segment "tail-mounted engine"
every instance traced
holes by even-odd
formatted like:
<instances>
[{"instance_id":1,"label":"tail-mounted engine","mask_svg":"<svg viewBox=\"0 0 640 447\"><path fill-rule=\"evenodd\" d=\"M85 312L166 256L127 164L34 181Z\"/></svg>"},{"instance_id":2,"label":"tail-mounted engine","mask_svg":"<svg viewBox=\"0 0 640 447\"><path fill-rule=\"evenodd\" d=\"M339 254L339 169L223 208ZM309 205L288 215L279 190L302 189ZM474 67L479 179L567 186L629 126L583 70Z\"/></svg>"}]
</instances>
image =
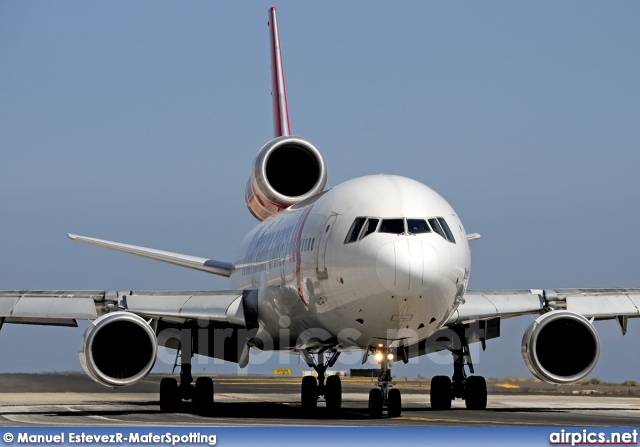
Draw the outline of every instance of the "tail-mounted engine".
<instances>
[{"instance_id":1,"label":"tail-mounted engine","mask_svg":"<svg viewBox=\"0 0 640 447\"><path fill-rule=\"evenodd\" d=\"M262 148L255 160L251 177L248 182L246 189L246 200L247 206L254 217L261 221L292 205L315 195L323 191L326 184L327 176L326 164L323 156L319 149L309 141L299 137L289 136L284 136L273 139Z\"/></svg>"},{"instance_id":2,"label":"tail-mounted engine","mask_svg":"<svg viewBox=\"0 0 640 447\"><path fill-rule=\"evenodd\" d=\"M154 331L142 317L128 312L115 312L104 315L92 322L91 326L84 333L82 346L79 353L80 361L85 373L95 381L105 386L116 387L133 385L146 377L154 366L157 354L157 340Z\"/></svg>"},{"instance_id":3,"label":"tail-mounted engine","mask_svg":"<svg viewBox=\"0 0 640 447\"><path fill-rule=\"evenodd\" d=\"M556 384L566 384L578 381L590 374L595 367L599 358L600 344L598 335L594 327L584 316L563 310L557 310L542 315L531 324L523 336L521 352L526 365L533 375L547 383Z\"/></svg>"}]
</instances>

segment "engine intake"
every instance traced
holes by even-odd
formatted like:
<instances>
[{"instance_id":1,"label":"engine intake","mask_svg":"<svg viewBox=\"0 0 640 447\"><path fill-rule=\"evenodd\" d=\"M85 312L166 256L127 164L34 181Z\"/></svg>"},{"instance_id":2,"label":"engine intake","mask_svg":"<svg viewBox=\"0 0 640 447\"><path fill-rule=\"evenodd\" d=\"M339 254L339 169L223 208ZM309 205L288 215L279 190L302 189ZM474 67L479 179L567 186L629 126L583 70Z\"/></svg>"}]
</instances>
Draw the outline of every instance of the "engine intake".
<instances>
[{"instance_id":1,"label":"engine intake","mask_svg":"<svg viewBox=\"0 0 640 447\"><path fill-rule=\"evenodd\" d=\"M584 316L563 310L548 312L541 316L532 323L523 336L521 352L526 365L533 375L547 383L556 384L566 384L578 381L590 374L598 362L600 351L600 344L598 335L594 327Z\"/></svg>"},{"instance_id":2,"label":"engine intake","mask_svg":"<svg viewBox=\"0 0 640 447\"><path fill-rule=\"evenodd\" d=\"M146 377L154 366L157 355L157 341L154 331L142 317L128 312L115 312L104 315L92 322L91 326L84 333L82 346L79 353L80 361L85 373L95 381L105 386L116 387L133 385Z\"/></svg>"},{"instance_id":3,"label":"engine intake","mask_svg":"<svg viewBox=\"0 0 640 447\"><path fill-rule=\"evenodd\" d=\"M315 195L323 191L327 180L327 174L326 163L321 152L312 142L299 137L285 136L276 138L267 143L260 151L255 160L251 177L248 182L246 190L246 204L253 216L262 221L285 208Z\"/></svg>"}]
</instances>

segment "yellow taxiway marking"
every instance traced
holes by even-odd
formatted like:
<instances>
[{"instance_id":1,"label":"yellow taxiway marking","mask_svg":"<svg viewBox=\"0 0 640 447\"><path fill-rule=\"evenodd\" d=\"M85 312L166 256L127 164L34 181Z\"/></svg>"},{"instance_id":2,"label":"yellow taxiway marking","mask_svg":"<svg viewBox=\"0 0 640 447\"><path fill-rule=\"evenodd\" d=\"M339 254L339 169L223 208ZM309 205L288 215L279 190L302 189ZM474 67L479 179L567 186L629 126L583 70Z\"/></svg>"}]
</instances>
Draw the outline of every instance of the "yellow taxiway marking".
<instances>
[{"instance_id":1,"label":"yellow taxiway marking","mask_svg":"<svg viewBox=\"0 0 640 447\"><path fill-rule=\"evenodd\" d=\"M495 386L500 388L511 389L518 389L521 387L518 385L507 383L496 383Z\"/></svg>"}]
</instances>

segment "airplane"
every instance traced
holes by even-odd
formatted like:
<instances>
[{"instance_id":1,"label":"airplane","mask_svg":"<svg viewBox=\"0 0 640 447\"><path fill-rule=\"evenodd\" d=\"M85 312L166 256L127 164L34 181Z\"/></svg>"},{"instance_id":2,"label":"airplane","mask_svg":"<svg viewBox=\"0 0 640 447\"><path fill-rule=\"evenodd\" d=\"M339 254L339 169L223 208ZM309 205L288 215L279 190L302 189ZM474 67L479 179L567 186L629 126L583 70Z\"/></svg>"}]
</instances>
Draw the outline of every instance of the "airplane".
<instances>
[{"instance_id":1,"label":"airplane","mask_svg":"<svg viewBox=\"0 0 640 447\"><path fill-rule=\"evenodd\" d=\"M144 379L154 367L159 345L175 349L181 359L179 379L163 378L160 384L160 411L175 412L183 401L192 401L201 413L210 413L214 403L214 384L210 377L192 377L191 362L195 353L247 366L251 350L282 351L301 356L318 374L301 378L301 407L311 413L323 399L328 411L337 413L342 405L341 378L327 373L343 352L363 352L363 364L371 356L381 365L377 384L369 391L368 408L371 417L402 415L402 395L391 373L393 363L440 351L449 351L453 358L453 375L432 377L429 402L434 410L449 410L454 399L462 399L469 410L484 410L487 405L486 379L476 374L469 344L480 343L485 349L487 341L500 336L500 320L529 314L536 317L522 337L522 357L533 376L555 385L580 381L594 369L600 356L600 342L592 321L614 319L625 336L629 319L640 316L640 289L468 290L470 270L470 244L481 236L467 232L455 211L441 195L417 180L391 175L375 175L356 178L327 189L327 166L322 152L310 140L291 134L276 9L269 9L274 138L262 147L255 158L245 192L247 209L260 223L242 240L235 261L227 262L70 234L72 240L230 278L229 290L209 291L116 291L32 290L0 291L0 324L31 324L77 326L77 320L90 320L79 355L82 368L96 383L115 388L132 385Z\"/></svg>"}]
</instances>

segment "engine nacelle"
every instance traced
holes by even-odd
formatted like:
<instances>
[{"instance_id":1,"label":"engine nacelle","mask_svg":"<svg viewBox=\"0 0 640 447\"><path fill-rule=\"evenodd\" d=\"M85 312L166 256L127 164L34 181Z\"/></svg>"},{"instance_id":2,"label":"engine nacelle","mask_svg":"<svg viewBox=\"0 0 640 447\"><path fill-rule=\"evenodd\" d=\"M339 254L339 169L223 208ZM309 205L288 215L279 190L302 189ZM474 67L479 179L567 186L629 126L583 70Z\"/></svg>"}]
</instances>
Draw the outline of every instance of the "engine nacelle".
<instances>
[{"instance_id":1,"label":"engine nacelle","mask_svg":"<svg viewBox=\"0 0 640 447\"><path fill-rule=\"evenodd\" d=\"M91 326L84 333L82 345L79 352L80 362L87 375L100 384L112 387L117 387L133 385L146 377L154 366L157 355L157 340L154 331L142 317L128 312L115 312L104 315L92 322Z\"/></svg>"},{"instance_id":2,"label":"engine nacelle","mask_svg":"<svg viewBox=\"0 0 640 447\"><path fill-rule=\"evenodd\" d=\"M254 217L261 221L292 205L315 195L323 191L327 180L327 174L326 163L322 154L316 146L303 138L292 136L285 136L273 139L262 148L255 159L251 177L248 181L245 194L247 206Z\"/></svg>"},{"instance_id":3,"label":"engine nacelle","mask_svg":"<svg viewBox=\"0 0 640 447\"><path fill-rule=\"evenodd\" d=\"M525 363L532 374L541 380L553 384L566 384L578 381L590 374L598 362L600 351L600 344L598 335L594 327L584 316L563 310L557 310L542 315L531 324L523 336L521 351Z\"/></svg>"}]
</instances>

